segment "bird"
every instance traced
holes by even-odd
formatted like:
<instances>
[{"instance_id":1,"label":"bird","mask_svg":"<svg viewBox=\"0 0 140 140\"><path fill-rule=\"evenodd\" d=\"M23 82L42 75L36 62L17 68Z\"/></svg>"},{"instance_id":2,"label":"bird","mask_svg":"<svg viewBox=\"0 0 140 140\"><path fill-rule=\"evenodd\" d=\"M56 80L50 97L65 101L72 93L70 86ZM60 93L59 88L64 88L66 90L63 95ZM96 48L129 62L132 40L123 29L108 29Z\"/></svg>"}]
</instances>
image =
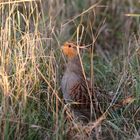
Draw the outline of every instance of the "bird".
<instances>
[{"instance_id":1,"label":"bird","mask_svg":"<svg viewBox=\"0 0 140 140\"><path fill-rule=\"evenodd\" d=\"M80 57L79 52L80 51L85 48L84 46L80 46L75 44L72 42L65 42L62 46L62 51L65 56L66 56L67 60L66 68L64 73L62 77L61 83L61 87L65 103L70 105L70 108L74 114L75 117L79 120L86 121L86 122L92 119L100 116L103 112L103 108L102 106L106 99L108 100L105 95L106 95L106 91L95 85L92 88L90 80L87 79L84 74Z\"/></svg>"}]
</instances>

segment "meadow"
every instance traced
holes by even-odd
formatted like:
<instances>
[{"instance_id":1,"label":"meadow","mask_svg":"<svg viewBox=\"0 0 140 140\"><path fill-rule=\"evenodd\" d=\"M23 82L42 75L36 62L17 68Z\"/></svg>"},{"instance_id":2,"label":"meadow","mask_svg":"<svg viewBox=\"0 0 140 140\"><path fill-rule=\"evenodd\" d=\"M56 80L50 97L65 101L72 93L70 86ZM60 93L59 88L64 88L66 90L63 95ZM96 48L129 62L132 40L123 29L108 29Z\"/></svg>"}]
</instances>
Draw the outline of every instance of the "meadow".
<instances>
[{"instance_id":1,"label":"meadow","mask_svg":"<svg viewBox=\"0 0 140 140\"><path fill-rule=\"evenodd\" d=\"M90 139L87 129L91 130L96 123L101 125L102 139L111 140L136 140L140 139L140 0L103 0L99 1L95 0L1 0L0 3L0 140L78 140ZM61 46L67 41L80 42L80 44L89 46L89 49L82 54L82 59L85 70L90 78L98 85L107 91L113 98L110 104L104 103L106 108L114 105L117 101L122 101L121 105L115 109L109 109L107 117L99 119L92 123L84 126L76 122L64 101L61 90L60 85L66 62L67 61L61 50Z\"/></svg>"}]
</instances>

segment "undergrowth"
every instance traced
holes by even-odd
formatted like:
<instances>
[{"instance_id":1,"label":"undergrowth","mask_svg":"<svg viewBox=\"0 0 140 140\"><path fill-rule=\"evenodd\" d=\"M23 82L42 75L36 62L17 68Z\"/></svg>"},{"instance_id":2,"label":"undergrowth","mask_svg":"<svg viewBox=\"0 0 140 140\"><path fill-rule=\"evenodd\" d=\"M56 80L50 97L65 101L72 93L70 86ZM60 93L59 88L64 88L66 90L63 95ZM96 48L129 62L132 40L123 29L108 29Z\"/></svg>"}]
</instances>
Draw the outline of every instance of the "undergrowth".
<instances>
[{"instance_id":1,"label":"undergrowth","mask_svg":"<svg viewBox=\"0 0 140 140\"><path fill-rule=\"evenodd\" d=\"M128 103L114 110L110 109L106 118L100 122L103 139L135 139L139 136L140 126L140 107L140 58L139 13L139 2L128 0L120 1L112 0L96 2L93 0L71 0L56 0L52 1L38 0L34 1L30 0L24 0L18 1L14 0L4 1L0 1L0 77L0 139L5 140L45 140L80 139L89 139L87 132L85 132L84 126L75 121L64 102L60 86L66 60L61 51L61 45L66 41L73 41L82 44L89 45L89 49L83 52L83 61L85 70L90 78L93 67L94 73L94 79L97 84L108 92L113 98L113 103L124 100L128 97L133 97Z\"/></svg>"}]
</instances>

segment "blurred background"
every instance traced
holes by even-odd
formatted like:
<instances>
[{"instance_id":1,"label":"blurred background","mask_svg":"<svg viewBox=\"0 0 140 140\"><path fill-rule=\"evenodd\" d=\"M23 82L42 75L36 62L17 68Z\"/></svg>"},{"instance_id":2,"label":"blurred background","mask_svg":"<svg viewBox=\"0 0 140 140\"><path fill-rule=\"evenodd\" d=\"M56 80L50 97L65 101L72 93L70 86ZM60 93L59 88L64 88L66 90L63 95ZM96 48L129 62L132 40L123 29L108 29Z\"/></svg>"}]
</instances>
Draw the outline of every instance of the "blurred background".
<instances>
[{"instance_id":1,"label":"blurred background","mask_svg":"<svg viewBox=\"0 0 140 140\"><path fill-rule=\"evenodd\" d=\"M99 1L95 0L22 0L1 0L0 3L0 139L5 140L45 140L80 139L88 139L87 135L82 127L77 127L69 115L65 113L66 109L62 96L60 85L62 75L64 70L65 60L60 48L64 42L69 41L90 46L88 51L84 53L83 59L85 70L89 72L90 77L90 66L94 64L94 77L97 84L103 87L112 95L116 95L116 101L122 100L129 96L133 96L133 100L130 100L129 104L121 108L114 111L110 111L109 117L101 124L102 126L103 139L137 139L139 136L140 114L139 110L140 100L139 102L140 92L140 0L103 0ZM92 55L93 53L93 63L91 64Z\"/></svg>"}]
</instances>

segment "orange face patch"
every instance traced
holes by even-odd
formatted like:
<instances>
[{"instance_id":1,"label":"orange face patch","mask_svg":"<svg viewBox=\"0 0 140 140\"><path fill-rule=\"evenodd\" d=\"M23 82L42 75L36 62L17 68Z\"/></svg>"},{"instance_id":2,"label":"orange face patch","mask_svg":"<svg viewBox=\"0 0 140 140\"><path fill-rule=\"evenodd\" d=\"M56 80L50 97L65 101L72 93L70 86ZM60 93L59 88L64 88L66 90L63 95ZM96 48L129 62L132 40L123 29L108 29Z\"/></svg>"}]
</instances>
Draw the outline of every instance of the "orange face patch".
<instances>
[{"instance_id":1,"label":"orange face patch","mask_svg":"<svg viewBox=\"0 0 140 140\"><path fill-rule=\"evenodd\" d=\"M62 47L63 52L68 58L72 58L76 56L77 55L77 51L75 46L73 45L75 44L69 43L65 43Z\"/></svg>"}]
</instances>

